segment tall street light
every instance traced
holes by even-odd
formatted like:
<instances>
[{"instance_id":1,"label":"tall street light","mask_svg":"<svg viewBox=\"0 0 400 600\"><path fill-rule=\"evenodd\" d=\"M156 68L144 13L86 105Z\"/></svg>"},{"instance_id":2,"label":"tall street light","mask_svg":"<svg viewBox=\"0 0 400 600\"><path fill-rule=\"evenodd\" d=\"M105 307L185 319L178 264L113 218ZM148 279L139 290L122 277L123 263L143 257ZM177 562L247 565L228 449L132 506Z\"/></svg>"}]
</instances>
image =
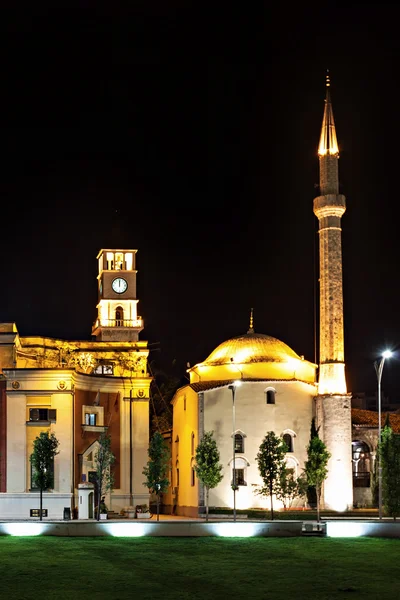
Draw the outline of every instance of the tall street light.
<instances>
[{"instance_id":1,"label":"tall street light","mask_svg":"<svg viewBox=\"0 0 400 600\"><path fill-rule=\"evenodd\" d=\"M393 353L389 350L387 350L382 354L380 362L376 361L374 364L377 376L378 384L378 444L377 449L378 471L378 499L379 515L379 519L382 519L382 468L380 452L381 434L381 383L382 375L384 364L386 359L391 357Z\"/></svg>"},{"instance_id":2,"label":"tall street light","mask_svg":"<svg viewBox=\"0 0 400 600\"><path fill-rule=\"evenodd\" d=\"M235 381L234 383L228 386L232 393L232 417L233 439L233 464L232 462L233 468L232 486L233 494L233 521L236 522L236 487L237 489L236 480L235 455L235 432L236 428L235 421L235 395L236 387L241 385L241 381Z\"/></svg>"}]
</instances>

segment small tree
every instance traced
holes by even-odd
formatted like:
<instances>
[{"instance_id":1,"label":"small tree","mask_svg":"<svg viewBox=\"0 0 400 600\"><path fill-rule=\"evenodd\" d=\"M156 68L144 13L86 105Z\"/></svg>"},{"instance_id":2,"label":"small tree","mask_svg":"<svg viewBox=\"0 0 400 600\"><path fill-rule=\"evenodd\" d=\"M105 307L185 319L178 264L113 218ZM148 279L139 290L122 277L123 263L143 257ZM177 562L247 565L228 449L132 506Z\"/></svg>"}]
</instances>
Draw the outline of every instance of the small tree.
<instances>
[{"instance_id":1,"label":"small tree","mask_svg":"<svg viewBox=\"0 0 400 600\"><path fill-rule=\"evenodd\" d=\"M282 502L285 509L290 508L295 498L305 495L304 487L301 480L295 476L294 469L290 468L287 468L286 464L283 464L276 483L276 498Z\"/></svg>"},{"instance_id":2,"label":"small tree","mask_svg":"<svg viewBox=\"0 0 400 600\"><path fill-rule=\"evenodd\" d=\"M208 521L209 505L209 490L214 488L220 483L223 478L222 471L222 464L220 464L220 454L215 440L213 437L213 431L209 432L205 432L199 444L196 449L196 457L195 455L196 464L194 468L198 478L204 486L206 493L206 521Z\"/></svg>"},{"instance_id":3,"label":"small tree","mask_svg":"<svg viewBox=\"0 0 400 600\"><path fill-rule=\"evenodd\" d=\"M304 469L307 480L308 486L315 486L316 491L317 509L317 520L319 523L320 517L320 497L322 485L328 473L327 464L331 456L325 444L319 437L317 429L316 434L311 438L307 448L307 453L308 459L305 463Z\"/></svg>"},{"instance_id":4,"label":"small tree","mask_svg":"<svg viewBox=\"0 0 400 600\"><path fill-rule=\"evenodd\" d=\"M372 506L377 509L379 502L379 489L378 466L378 449L377 451L373 466L373 470L371 474L371 486Z\"/></svg>"},{"instance_id":5,"label":"small tree","mask_svg":"<svg viewBox=\"0 0 400 600\"><path fill-rule=\"evenodd\" d=\"M149 459L146 466L141 473L147 478L144 484L150 492L156 495L157 505L157 521L159 521L160 497L161 494L167 491L169 484L168 473L170 461L170 454L168 446L163 437L159 432L155 432L152 436L148 450Z\"/></svg>"},{"instance_id":6,"label":"small tree","mask_svg":"<svg viewBox=\"0 0 400 600\"><path fill-rule=\"evenodd\" d=\"M307 501L309 506L315 508L317 507L317 498L316 487L313 485L307 485L306 489L306 493ZM315 422L315 418L312 418L310 430L310 436L309 440L311 441L313 438L318 436L318 431Z\"/></svg>"},{"instance_id":7,"label":"small tree","mask_svg":"<svg viewBox=\"0 0 400 600\"><path fill-rule=\"evenodd\" d=\"M32 465L32 480L33 486L39 488L40 492L40 521L42 521L43 490L54 489L54 459L58 452L59 442L53 433L45 432L41 432L39 436L33 441L33 452L30 457L30 461Z\"/></svg>"},{"instance_id":8,"label":"small tree","mask_svg":"<svg viewBox=\"0 0 400 600\"><path fill-rule=\"evenodd\" d=\"M111 449L111 436L107 433L102 433L99 438L99 447L94 457L95 475L94 477L97 489L96 494L97 492L97 513L96 517L99 521L101 511L107 511L106 507L102 499L105 494L113 488L114 483L114 479L111 467L115 461L115 457Z\"/></svg>"},{"instance_id":9,"label":"small tree","mask_svg":"<svg viewBox=\"0 0 400 600\"><path fill-rule=\"evenodd\" d=\"M288 450L287 446L281 437L277 437L273 431L269 431L261 443L256 459L261 477L263 481L263 485L256 485L257 490L254 492L259 495L271 498L271 519L274 520L273 501L273 495L278 491L278 482L280 474L284 465L284 461L285 455Z\"/></svg>"},{"instance_id":10,"label":"small tree","mask_svg":"<svg viewBox=\"0 0 400 600\"><path fill-rule=\"evenodd\" d=\"M382 469L382 491L383 501L387 514L395 520L400 514L400 435L394 433L389 424L385 426L382 431L382 440L379 446L379 450Z\"/></svg>"}]
</instances>

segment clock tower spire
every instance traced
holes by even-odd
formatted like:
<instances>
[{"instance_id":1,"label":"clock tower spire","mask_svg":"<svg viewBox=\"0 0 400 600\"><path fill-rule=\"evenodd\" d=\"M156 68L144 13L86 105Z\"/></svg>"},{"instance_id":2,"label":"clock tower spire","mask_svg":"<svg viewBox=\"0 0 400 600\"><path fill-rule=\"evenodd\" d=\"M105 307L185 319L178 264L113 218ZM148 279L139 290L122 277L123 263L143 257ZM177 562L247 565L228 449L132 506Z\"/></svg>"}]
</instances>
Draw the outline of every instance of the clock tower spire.
<instances>
[{"instance_id":1,"label":"clock tower spire","mask_svg":"<svg viewBox=\"0 0 400 600\"><path fill-rule=\"evenodd\" d=\"M136 279L135 258L137 250L103 249L97 254L98 264L98 316L92 328L92 334L99 341L138 341L139 335L143 328L143 320L137 314Z\"/></svg>"}]
</instances>

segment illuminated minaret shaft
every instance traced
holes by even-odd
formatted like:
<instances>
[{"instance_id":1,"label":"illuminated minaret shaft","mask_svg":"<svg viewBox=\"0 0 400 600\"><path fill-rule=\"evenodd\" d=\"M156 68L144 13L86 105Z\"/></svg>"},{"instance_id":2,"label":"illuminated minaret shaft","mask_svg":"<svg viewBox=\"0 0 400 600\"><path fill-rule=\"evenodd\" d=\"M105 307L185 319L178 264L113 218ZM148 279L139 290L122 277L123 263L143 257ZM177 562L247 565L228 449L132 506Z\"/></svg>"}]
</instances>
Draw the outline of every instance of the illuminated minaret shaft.
<instances>
[{"instance_id":1,"label":"illuminated minaret shaft","mask_svg":"<svg viewBox=\"0 0 400 600\"><path fill-rule=\"evenodd\" d=\"M328 465L328 474L324 483L323 502L325 508L342 511L352 507L353 501L352 476L352 462L351 397L347 392L345 374L344 348L343 297L342 268L341 219L346 209L345 197L339 193L338 159L339 153L330 95L330 81L327 75L325 105L320 142L318 150L320 169L320 196L314 199L313 210L319 222L319 269L320 292L319 314L320 330L318 394L316 401L317 420L321 436L331 455Z\"/></svg>"},{"instance_id":2,"label":"illuminated minaret shaft","mask_svg":"<svg viewBox=\"0 0 400 600\"><path fill-rule=\"evenodd\" d=\"M318 152L320 168L320 196L314 199L314 212L319 221L320 298L320 353L319 394L325 394L346 393L344 354L343 299L342 269L341 228L341 218L346 209L345 197L339 193L338 159L339 155L336 133L330 96L330 82L327 76L327 88L323 121Z\"/></svg>"}]
</instances>

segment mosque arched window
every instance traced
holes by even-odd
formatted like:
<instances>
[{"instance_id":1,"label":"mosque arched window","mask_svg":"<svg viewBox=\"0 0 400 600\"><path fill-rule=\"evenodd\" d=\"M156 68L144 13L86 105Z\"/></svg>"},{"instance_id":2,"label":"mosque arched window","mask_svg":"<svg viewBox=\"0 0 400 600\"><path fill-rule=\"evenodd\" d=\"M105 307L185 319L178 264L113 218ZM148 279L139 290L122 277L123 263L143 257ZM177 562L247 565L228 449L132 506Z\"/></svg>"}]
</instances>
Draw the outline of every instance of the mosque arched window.
<instances>
[{"instance_id":1,"label":"mosque arched window","mask_svg":"<svg viewBox=\"0 0 400 600\"><path fill-rule=\"evenodd\" d=\"M244 458L236 458L235 463L235 468L233 468L233 461L231 461L230 465L232 469L232 476L231 485L242 486L247 486L247 482L246 478L247 472L247 468L249 465L248 461Z\"/></svg>"},{"instance_id":2,"label":"mosque arched window","mask_svg":"<svg viewBox=\"0 0 400 600\"><path fill-rule=\"evenodd\" d=\"M244 453L244 437L242 434L238 433L236 433L235 436L235 453Z\"/></svg>"},{"instance_id":3,"label":"mosque arched window","mask_svg":"<svg viewBox=\"0 0 400 600\"><path fill-rule=\"evenodd\" d=\"M292 471L295 477L297 477L298 476L299 464L298 460L293 456L291 456L286 458L285 463L287 469Z\"/></svg>"},{"instance_id":4,"label":"mosque arched window","mask_svg":"<svg viewBox=\"0 0 400 600\"><path fill-rule=\"evenodd\" d=\"M274 389L267 389L265 393L266 400L266 404L275 404L275 393L276 393Z\"/></svg>"},{"instance_id":5,"label":"mosque arched window","mask_svg":"<svg viewBox=\"0 0 400 600\"><path fill-rule=\"evenodd\" d=\"M283 438L283 440L287 446L288 449L287 452L292 452L294 451L293 444L293 436L289 433L284 433Z\"/></svg>"}]
</instances>

